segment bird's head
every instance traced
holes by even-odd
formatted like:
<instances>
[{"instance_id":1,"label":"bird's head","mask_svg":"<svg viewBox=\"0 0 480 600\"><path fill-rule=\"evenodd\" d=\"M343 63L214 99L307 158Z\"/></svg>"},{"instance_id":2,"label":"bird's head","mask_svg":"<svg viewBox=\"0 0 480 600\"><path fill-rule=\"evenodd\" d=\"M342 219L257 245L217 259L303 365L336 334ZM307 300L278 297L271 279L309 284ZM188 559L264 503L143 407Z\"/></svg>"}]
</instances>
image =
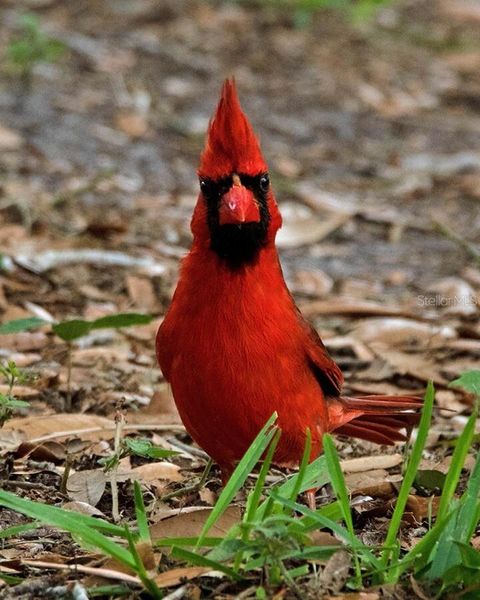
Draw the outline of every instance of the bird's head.
<instances>
[{"instance_id":1,"label":"bird's head","mask_svg":"<svg viewBox=\"0 0 480 600\"><path fill-rule=\"evenodd\" d=\"M192 230L195 238L208 244L211 249L231 266L236 267L255 261L261 249L274 241L276 232L281 225L281 218L271 189L267 166L261 152L258 140L239 102L233 79L225 81L218 106L209 126L205 147L202 154L198 173L200 185L200 193L192 221Z\"/></svg>"}]
</instances>

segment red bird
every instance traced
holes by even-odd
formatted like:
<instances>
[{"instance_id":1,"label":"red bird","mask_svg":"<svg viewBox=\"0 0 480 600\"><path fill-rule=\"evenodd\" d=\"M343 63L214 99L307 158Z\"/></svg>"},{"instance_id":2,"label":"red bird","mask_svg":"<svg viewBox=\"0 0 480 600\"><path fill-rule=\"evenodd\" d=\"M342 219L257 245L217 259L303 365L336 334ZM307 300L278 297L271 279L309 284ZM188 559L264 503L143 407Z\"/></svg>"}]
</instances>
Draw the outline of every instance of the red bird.
<instances>
[{"instance_id":1,"label":"red bird","mask_svg":"<svg viewBox=\"0 0 480 600\"><path fill-rule=\"evenodd\" d=\"M275 237L282 221L270 184L267 166L252 128L240 106L233 80L226 80L216 112L210 124L198 171L200 191L191 223L193 246L182 262L179 281L170 307L159 329L156 340L157 357L164 375L171 385L177 408L189 434L220 466L224 483L266 421L276 410L282 434L274 458L276 465L296 466L303 455L307 427L312 435L312 459L321 454L323 433L332 431L385 445L405 438L401 431L417 422L421 402L417 397L369 396L353 398L340 395L344 376L331 358L317 333L302 317L285 283L275 245Z\"/></svg>"}]
</instances>

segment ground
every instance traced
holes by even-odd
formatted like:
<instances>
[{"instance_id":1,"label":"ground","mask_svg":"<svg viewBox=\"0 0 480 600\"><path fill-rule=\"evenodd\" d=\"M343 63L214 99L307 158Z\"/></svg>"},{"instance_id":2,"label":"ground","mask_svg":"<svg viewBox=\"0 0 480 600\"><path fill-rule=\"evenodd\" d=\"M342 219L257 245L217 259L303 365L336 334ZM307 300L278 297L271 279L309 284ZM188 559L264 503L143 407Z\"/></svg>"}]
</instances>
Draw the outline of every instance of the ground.
<instances>
[{"instance_id":1,"label":"ground","mask_svg":"<svg viewBox=\"0 0 480 600\"><path fill-rule=\"evenodd\" d=\"M205 457L182 429L154 356L154 334L171 298L180 260L190 245L189 219L199 190L196 171L205 133L223 79L234 74L243 106L259 135L285 223L278 240L285 276L303 313L312 321L345 374L347 393L422 393L431 378L437 387L437 407L423 469L446 471L450 450L442 442L463 430L472 398L447 386L464 371L478 367L480 354L480 35L480 10L474 2L448 0L387 3L371 20L352 23L342 11L322 10L300 13L292 3L119 0L92 1L12 0L2 3L1 55L22 35L19 17L26 12L37 14L41 30L65 46L59 60L36 64L27 83L6 57L0 68L0 252L3 268L0 278L1 323L32 315L54 321L77 318L92 319L124 311L154 315L152 323L122 330L95 330L69 347L46 326L33 331L0 336L1 359L13 360L31 376L13 391L29 403L0 429L1 487L30 498L59 504L83 499L110 518L112 509L110 487L100 475L100 495L93 501L84 484L99 469L98 458L109 454L112 435L105 428L115 414L126 413L126 433L140 430L164 448L180 450L183 454L135 476L141 479L152 509L152 523L180 508L212 505L220 487L215 471L200 494L163 498L202 469ZM388 480L387 500L394 498L401 448L388 449L344 439L338 443L343 460L367 455L364 477L347 476L352 495L382 500L372 513L358 511L357 527L376 544L389 513L384 486ZM48 529L43 539L36 530L0 550L0 555L17 572L27 576L25 590L0 589L0 597L36 597L55 581L62 586L67 575L44 577L46 570L21 563L29 558L58 563L82 552L68 537ZM425 517L420 508L403 534L406 546L419 536ZM128 482L122 484L120 509L126 518L132 515L132 492ZM0 511L2 528L24 520L6 509ZM130 472L148 462L127 456L121 466ZM64 486L66 460L78 479ZM216 587L210 581L202 591L214 597ZM392 466L377 466L389 454ZM69 355L73 369L68 381Z\"/></svg>"}]
</instances>

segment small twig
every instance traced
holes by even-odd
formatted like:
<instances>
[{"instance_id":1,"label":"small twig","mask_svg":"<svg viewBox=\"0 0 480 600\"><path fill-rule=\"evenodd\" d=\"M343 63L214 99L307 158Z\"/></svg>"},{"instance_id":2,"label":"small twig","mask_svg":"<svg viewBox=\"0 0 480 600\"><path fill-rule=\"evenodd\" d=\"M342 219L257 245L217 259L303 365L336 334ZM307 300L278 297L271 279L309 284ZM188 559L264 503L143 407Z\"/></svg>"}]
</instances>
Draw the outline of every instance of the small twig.
<instances>
[{"instance_id":1,"label":"small twig","mask_svg":"<svg viewBox=\"0 0 480 600\"><path fill-rule=\"evenodd\" d=\"M184 486L167 494L162 496L161 500L164 501L193 492L199 491L204 485L206 481L211 470L213 463L213 459L209 458L207 463L200 478L196 483Z\"/></svg>"},{"instance_id":2,"label":"small twig","mask_svg":"<svg viewBox=\"0 0 480 600\"><path fill-rule=\"evenodd\" d=\"M115 422L116 426L115 430L114 447L114 453L118 459L112 469L110 474L110 478L112 499L112 517L114 522L118 522L120 518L118 498L118 488L117 479L118 469L121 447L122 430L125 423L125 418L123 413L121 410L117 410L115 417Z\"/></svg>"},{"instance_id":3,"label":"small twig","mask_svg":"<svg viewBox=\"0 0 480 600\"><path fill-rule=\"evenodd\" d=\"M454 242L458 245L474 260L480 265L480 250L474 245L466 240L460 235L455 231L444 223L443 223L434 219L433 223L435 230L445 236L449 240Z\"/></svg>"},{"instance_id":4,"label":"small twig","mask_svg":"<svg viewBox=\"0 0 480 600\"><path fill-rule=\"evenodd\" d=\"M69 412L72 410L72 393L71 386L72 364L72 356L73 350L72 343L68 341L67 346L67 390L66 407L66 411Z\"/></svg>"},{"instance_id":5,"label":"small twig","mask_svg":"<svg viewBox=\"0 0 480 600\"><path fill-rule=\"evenodd\" d=\"M62 476L59 488L60 493L67 496L67 484L72 465L72 461L70 453L69 454L67 449L67 453L64 466L64 470Z\"/></svg>"},{"instance_id":6,"label":"small twig","mask_svg":"<svg viewBox=\"0 0 480 600\"><path fill-rule=\"evenodd\" d=\"M126 582L138 585L142 585L138 577L127 574L111 569L92 567L79 564L68 564L43 561L21 559L21 563L33 567L40 568L65 570L83 573Z\"/></svg>"},{"instance_id":7,"label":"small twig","mask_svg":"<svg viewBox=\"0 0 480 600\"><path fill-rule=\"evenodd\" d=\"M49 490L51 493L52 487L44 484L36 482L28 482L0 479L0 488L5 486L6 487L14 487L22 489L31 490L38 489L45 490Z\"/></svg>"},{"instance_id":8,"label":"small twig","mask_svg":"<svg viewBox=\"0 0 480 600\"><path fill-rule=\"evenodd\" d=\"M84 434L98 433L112 431L116 430L116 426L113 422L112 425L108 427L99 426L66 431L55 432L29 440L30 444L35 444L63 437L67 437L80 436ZM144 424L133 424L122 427L126 431L174 431L185 432L185 426L178 424L154 424L150 425Z\"/></svg>"}]
</instances>

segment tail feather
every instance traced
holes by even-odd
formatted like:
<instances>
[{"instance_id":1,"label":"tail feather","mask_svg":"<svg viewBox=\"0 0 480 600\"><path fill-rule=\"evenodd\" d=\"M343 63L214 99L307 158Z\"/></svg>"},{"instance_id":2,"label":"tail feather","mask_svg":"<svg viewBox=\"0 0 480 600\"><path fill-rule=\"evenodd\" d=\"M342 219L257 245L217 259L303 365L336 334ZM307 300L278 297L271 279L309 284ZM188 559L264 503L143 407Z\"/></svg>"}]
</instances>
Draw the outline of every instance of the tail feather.
<instances>
[{"instance_id":1,"label":"tail feather","mask_svg":"<svg viewBox=\"0 0 480 600\"><path fill-rule=\"evenodd\" d=\"M422 399L414 396L364 396L359 398L343 397L339 398L329 405L329 411L332 427L335 433L370 441L380 444L391 445L398 441L405 441L409 436L413 427L417 424L420 418L420 413L423 403Z\"/></svg>"}]
</instances>

